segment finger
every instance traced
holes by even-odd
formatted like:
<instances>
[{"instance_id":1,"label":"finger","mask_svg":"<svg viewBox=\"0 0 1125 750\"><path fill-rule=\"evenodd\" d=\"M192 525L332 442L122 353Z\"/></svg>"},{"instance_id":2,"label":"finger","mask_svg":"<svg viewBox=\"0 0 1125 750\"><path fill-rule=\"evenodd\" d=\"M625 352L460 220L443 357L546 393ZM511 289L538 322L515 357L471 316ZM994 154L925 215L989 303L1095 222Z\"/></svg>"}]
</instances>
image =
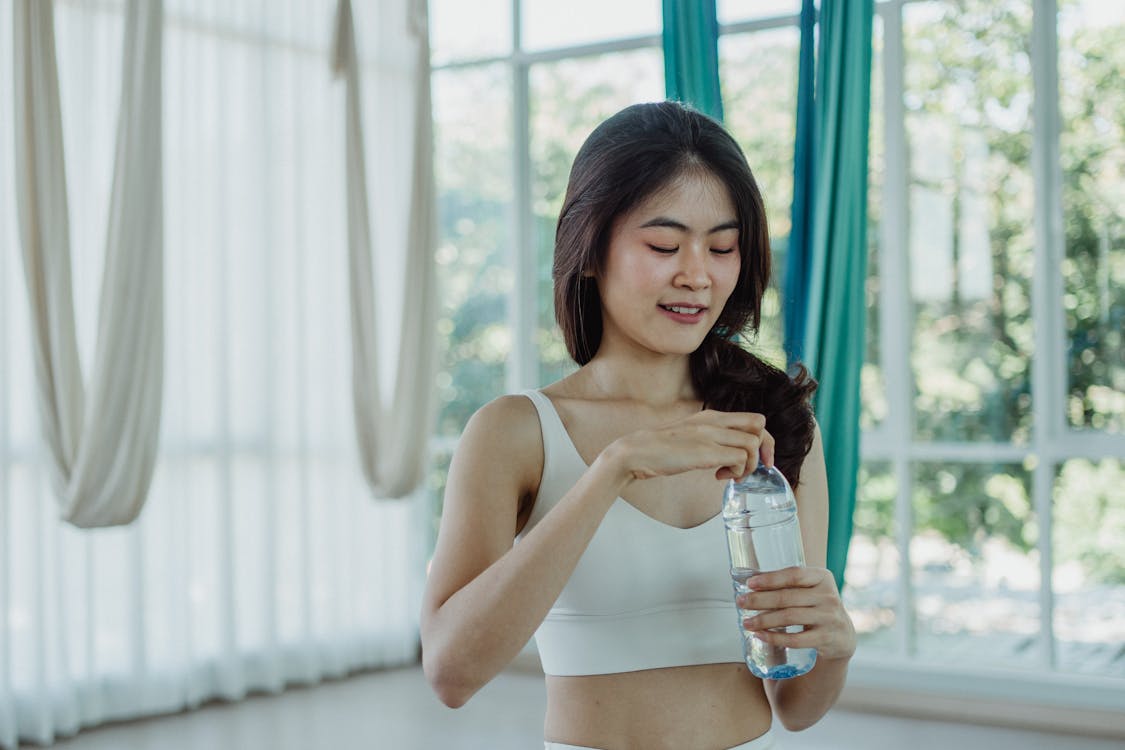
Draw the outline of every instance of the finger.
<instances>
[{"instance_id":1,"label":"finger","mask_svg":"<svg viewBox=\"0 0 1125 750\"><path fill-rule=\"evenodd\" d=\"M760 591L737 595L736 600L737 604L744 609L759 610L777 610L796 607L815 607L831 600L811 588L797 588L780 590Z\"/></svg>"},{"instance_id":2,"label":"finger","mask_svg":"<svg viewBox=\"0 0 1125 750\"><path fill-rule=\"evenodd\" d=\"M689 428L680 426L646 435L637 441L645 440L640 446L644 456L641 461L647 470L639 472L646 477L680 473L684 471L699 469L719 470L725 468L736 475L744 472L747 460L746 441L755 439L737 431L714 425L697 425Z\"/></svg>"},{"instance_id":3,"label":"finger","mask_svg":"<svg viewBox=\"0 0 1125 750\"><path fill-rule=\"evenodd\" d=\"M759 434L760 439L759 456L763 464L770 467L774 467L775 457L775 441L772 435L767 431L763 429Z\"/></svg>"},{"instance_id":4,"label":"finger","mask_svg":"<svg viewBox=\"0 0 1125 750\"><path fill-rule=\"evenodd\" d=\"M803 648L818 647L820 638L815 629L807 628L799 632L790 633L784 630L754 630L754 636L766 643L775 646L791 648Z\"/></svg>"},{"instance_id":5,"label":"finger","mask_svg":"<svg viewBox=\"0 0 1125 750\"><path fill-rule=\"evenodd\" d=\"M709 410L689 418L698 423L694 428L696 434L721 445L735 446L747 452L749 467L746 472L752 471L757 467L759 446L766 440L773 441L773 436L765 432L765 417L759 414L745 413L715 412ZM679 440L685 439L682 434Z\"/></svg>"},{"instance_id":6,"label":"finger","mask_svg":"<svg viewBox=\"0 0 1125 750\"><path fill-rule=\"evenodd\" d=\"M824 584L831 575L824 569L809 567L789 567L782 569L758 574L747 579L744 584L752 590L757 591L774 590L786 588L809 588Z\"/></svg>"},{"instance_id":7,"label":"finger","mask_svg":"<svg viewBox=\"0 0 1125 750\"><path fill-rule=\"evenodd\" d=\"M715 475L716 479L721 481L732 480L739 480L746 474L743 472L737 472L727 467L722 467L716 471Z\"/></svg>"},{"instance_id":8,"label":"finger","mask_svg":"<svg viewBox=\"0 0 1125 750\"><path fill-rule=\"evenodd\" d=\"M830 628L815 626L805 628L799 632L788 632L784 629L753 631L755 637L771 646L791 648L816 648L819 656L827 659L848 658L854 655L855 649L854 637L848 637L838 632L832 632Z\"/></svg>"},{"instance_id":9,"label":"finger","mask_svg":"<svg viewBox=\"0 0 1125 750\"><path fill-rule=\"evenodd\" d=\"M707 425L702 428L705 435L716 442L724 445L743 448L751 448L756 452L762 440L758 433L741 430L735 427L723 425Z\"/></svg>"},{"instance_id":10,"label":"finger","mask_svg":"<svg viewBox=\"0 0 1125 750\"><path fill-rule=\"evenodd\" d=\"M740 474L736 472L732 478L741 479L756 469L759 461L761 439L759 435L731 428L723 428L710 433L715 441L723 445L738 448L743 452L742 461L743 470Z\"/></svg>"},{"instance_id":11,"label":"finger","mask_svg":"<svg viewBox=\"0 0 1125 750\"><path fill-rule=\"evenodd\" d=\"M746 451L736 447L724 446L715 451L714 457L719 465L715 476L719 479L736 478L745 473L748 459Z\"/></svg>"},{"instance_id":12,"label":"finger","mask_svg":"<svg viewBox=\"0 0 1125 750\"><path fill-rule=\"evenodd\" d=\"M723 465L735 469L744 469L748 460L748 455L753 455L753 453L748 451L744 444L740 441L725 439L728 435L724 434L717 436L716 440L717 446L716 457L721 459Z\"/></svg>"},{"instance_id":13,"label":"finger","mask_svg":"<svg viewBox=\"0 0 1125 750\"><path fill-rule=\"evenodd\" d=\"M766 420L764 415L752 412L729 412L713 410L706 410L694 415L696 419L745 432L754 433L759 433L765 430Z\"/></svg>"},{"instance_id":14,"label":"finger","mask_svg":"<svg viewBox=\"0 0 1125 750\"><path fill-rule=\"evenodd\" d=\"M775 454L775 442L773 437L765 428L765 416L754 413L729 413L720 422L726 431L724 437L717 437L718 441L744 448L748 453L747 468L745 474L735 478L741 479L756 469L759 463L773 467Z\"/></svg>"},{"instance_id":15,"label":"finger","mask_svg":"<svg viewBox=\"0 0 1125 750\"><path fill-rule=\"evenodd\" d=\"M798 626L809 627L823 625L831 621L831 615L819 609L810 607L794 608L768 611L743 619L743 626L746 630L755 631L771 631L776 628L785 628L791 626Z\"/></svg>"},{"instance_id":16,"label":"finger","mask_svg":"<svg viewBox=\"0 0 1125 750\"><path fill-rule=\"evenodd\" d=\"M760 436L753 432L747 432L734 426L710 423L695 426L690 429L674 428L670 435L676 441L680 455L684 456L690 446L703 452L699 457L706 462L698 468L706 466L716 469L716 479L738 479L744 477L756 468L759 457ZM743 422L755 422L756 415L736 415L727 415Z\"/></svg>"}]
</instances>

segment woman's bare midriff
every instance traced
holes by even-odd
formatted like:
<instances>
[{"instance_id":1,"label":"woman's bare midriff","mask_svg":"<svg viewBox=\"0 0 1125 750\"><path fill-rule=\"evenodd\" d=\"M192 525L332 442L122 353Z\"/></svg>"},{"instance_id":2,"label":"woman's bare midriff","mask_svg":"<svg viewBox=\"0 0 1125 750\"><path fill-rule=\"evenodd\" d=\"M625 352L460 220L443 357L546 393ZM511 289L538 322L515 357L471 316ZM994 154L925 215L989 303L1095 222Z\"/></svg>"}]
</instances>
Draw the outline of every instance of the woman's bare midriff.
<instances>
[{"instance_id":1,"label":"woman's bare midriff","mask_svg":"<svg viewBox=\"0 0 1125 750\"><path fill-rule=\"evenodd\" d=\"M751 675L744 664L728 663L648 670L615 674L584 676L548 676L545 738L550 741L608 750L667 750L689 748L700 750L721 750L739 745L765 733L770 727L772 714L761 681Z\"/></svg>"}]
</instances>

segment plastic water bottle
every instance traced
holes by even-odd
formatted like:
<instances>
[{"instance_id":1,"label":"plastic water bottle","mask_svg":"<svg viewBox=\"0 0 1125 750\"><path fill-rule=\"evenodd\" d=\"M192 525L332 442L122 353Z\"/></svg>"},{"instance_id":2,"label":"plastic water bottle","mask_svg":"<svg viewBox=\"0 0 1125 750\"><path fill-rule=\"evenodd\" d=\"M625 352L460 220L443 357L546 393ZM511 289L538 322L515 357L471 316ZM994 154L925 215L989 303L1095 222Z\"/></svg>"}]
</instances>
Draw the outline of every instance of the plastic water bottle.
<instances>
[{"instance_id":1,"label":"plastic water bottle","mask_svg":"<svg viewBox=\"0 0 1125 750\"><path fill-rule=\"evenodd\" d=\"M725 493L723 515L727 536L732 582L736 596L750 591L745 582L754 574L805 564L795 498L785 478L776 468L759 465L757 469L743 479L730 481ZM757 611L737 608L746 662L752 673L760 678L778 680L802 675L811 670L816 660L816 650L812 648L789 648L770 645L755 636L742 625L744 619L757 615ZM783 628L791 633L803 631L801 624Z\"/></svg>"}]
</instances>

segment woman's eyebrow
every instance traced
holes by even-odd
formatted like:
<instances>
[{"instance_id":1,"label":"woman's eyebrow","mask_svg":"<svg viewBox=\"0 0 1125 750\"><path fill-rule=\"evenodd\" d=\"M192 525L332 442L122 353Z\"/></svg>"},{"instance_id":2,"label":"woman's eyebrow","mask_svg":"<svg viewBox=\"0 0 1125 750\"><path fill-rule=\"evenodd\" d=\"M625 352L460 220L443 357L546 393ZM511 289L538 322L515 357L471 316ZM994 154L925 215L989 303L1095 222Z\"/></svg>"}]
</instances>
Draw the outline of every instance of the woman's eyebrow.
<instances>
[{"instance_id":1,"label":"woman's eyebrow","mask_svg":"<svg viewBox=\"0 0 1125 750\"><path fill-rule=\"evenodd\" d=\"M689 227L681 222L671 218L662 216L651 219L640 226L641 228L658 227L670 228L682 231L689 231ZM709 230L707 234L711 234L731 229L738 229L739 227L737 220L731 220L718 225Z\"/></svg>"}]
</instances>

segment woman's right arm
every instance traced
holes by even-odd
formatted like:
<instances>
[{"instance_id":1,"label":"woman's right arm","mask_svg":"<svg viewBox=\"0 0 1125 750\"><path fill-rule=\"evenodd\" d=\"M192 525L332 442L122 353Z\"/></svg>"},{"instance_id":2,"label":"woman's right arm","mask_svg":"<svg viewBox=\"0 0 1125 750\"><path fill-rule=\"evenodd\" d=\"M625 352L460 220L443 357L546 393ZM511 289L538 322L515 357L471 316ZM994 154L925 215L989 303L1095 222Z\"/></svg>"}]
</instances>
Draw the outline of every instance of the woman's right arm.
<instances>
[{"instance_id":1,"label":"woman's right arm","mask_svg":"<svg viewBox=\"0 0 1125 750\"><path fill-rule=\"evenodd\" d=\"M604 451L576 484L518 545L512 546L520 500L537 485L542 464L542 439L533 404L523 396L504 397L485 406L468 422L450 466L439 534L423 601L421 620L424 672L441 701L452 708L460 706L510 662L525 645L556 600L608 508L626 485L625 474Z\"/></svg>"},{"instance_id":2,"label":"woman's right arm","mask_svg":"<svg viewBox=\"0 0 1125 750\"><path fill-rule=\"evenodd\" d=\"M772 459L772 442L759 415L703 412L662 428L632 433L611 443L553 508L529 531L518 546L513 543L520 501L538 485L542 464L542 437L533 404L522 396L500 398L481 409L467 424L449 471L440 530L423 600L421 618L424 673L440 699L451 708L460 706L505 667L529 640L560 594L611 504L635 480L703 468L717 468L717 476L739 476L754 465L760 444L767 461Z\"/></svg>"}]
</instances>

